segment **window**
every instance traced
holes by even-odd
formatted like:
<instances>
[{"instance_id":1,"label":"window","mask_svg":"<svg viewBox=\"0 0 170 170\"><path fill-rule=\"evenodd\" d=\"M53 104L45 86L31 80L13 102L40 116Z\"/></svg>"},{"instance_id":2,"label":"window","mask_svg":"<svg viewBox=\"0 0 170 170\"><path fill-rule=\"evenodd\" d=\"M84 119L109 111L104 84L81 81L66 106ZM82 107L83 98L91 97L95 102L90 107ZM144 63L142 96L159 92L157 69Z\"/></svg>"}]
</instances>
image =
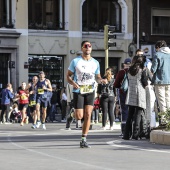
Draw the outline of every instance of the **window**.
<instances>
[{"instance_id":1,"label":"window","mask_svg":"<svg viewBox=\"0 0 170 170\"><path fill-rule=\"evenodd\" d=\"M28 13L29 21L28 26L29 24L29 29L47 29L56 30L61 29L63 30L65 26L64 21L64 0L28 0Z\"/></svg>"},{"instance_id":2,"label":"window","mask_svg":"<svg viewBox=\"0 0 170 170\"><path fill-rule=\"evenodd\" d=\"M0 0L0 27L13 28L14 26L14 19L12 19L12 0Z\"/></svg>"},{"instance_id":3,"label":"window","mask_svg":"<svg viewBox=\"0 0 170 170\"><path fill-rule=\"evenodd\" d=\"M118 0L86 0L83 5L82 14L82 27L83 31L103 31L104 27L104 25L109 24L107 25L112 25L116 26L116 28L117 32L121 32L121 26L120 28L121 18L121 10L120 6L117 1Z\"/></svg>"},{"instance_id":4,"label":"window","mask_svg":"<svg viewBox=\"0 0 170 170\"><path fill-rule=\"evenodd\" d=\"M170 35L170 9L161 9L153 8L152 11L152 34L161 35Z\"/></svg>"}]
</instances>

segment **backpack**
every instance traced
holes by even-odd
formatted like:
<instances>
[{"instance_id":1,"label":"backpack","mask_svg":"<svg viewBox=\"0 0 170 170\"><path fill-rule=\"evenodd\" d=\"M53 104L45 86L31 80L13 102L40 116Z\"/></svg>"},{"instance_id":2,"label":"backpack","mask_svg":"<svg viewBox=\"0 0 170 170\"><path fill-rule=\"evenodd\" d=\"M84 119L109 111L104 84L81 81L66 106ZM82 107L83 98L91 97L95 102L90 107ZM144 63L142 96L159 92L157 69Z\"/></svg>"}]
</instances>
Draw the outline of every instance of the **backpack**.
<instances>
[{"instance_id":1,"label":"backpack","mask_svg":"<svg viewBox=\"0 0 170 170\"><path fill-rule=\"evenodd\" d=\"M101 96L106 98L110 96L111 92L113 91L113 87L114 79L113 79L107 84L102 84L101 91ZM110 89L111 87L112 85L112 89Z\"/></svg>"},{"instance_id":2,"label":"backpack","mask_svg":"<svg viewBox=\"0 0 170 170\"><path fill-rule=\"evenodd\" d=\"M128 80L127 72L124 70L125 72L124 78L123 78L120 89L124 92L127 92L129 83Z\"/></svg>"}]
</instances>

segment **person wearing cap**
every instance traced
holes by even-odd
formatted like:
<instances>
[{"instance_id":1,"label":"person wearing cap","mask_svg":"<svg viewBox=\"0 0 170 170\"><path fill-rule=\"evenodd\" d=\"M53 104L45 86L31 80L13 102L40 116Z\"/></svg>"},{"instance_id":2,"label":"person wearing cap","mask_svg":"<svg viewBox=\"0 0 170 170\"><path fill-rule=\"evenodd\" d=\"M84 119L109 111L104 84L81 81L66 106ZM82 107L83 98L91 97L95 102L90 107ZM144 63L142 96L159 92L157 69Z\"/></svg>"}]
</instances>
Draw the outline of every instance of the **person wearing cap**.
<instances>
[{"instance_id":1,"label":"person wearing cap","mask_svg":"<svg viewBox=\"0 0 170 170\"><path fill-rule=\"evenodd\" d=\"M40 119L40 106L42 106L42 127L45 131L46 129L45 123L47 112L47 107L49 102L48 95L48 91L52 92L52 88L50 80L45 78L45 73L42 71L40 71L39 76L39 81L37 83L37 99L36 104L37 102L36 106L37 120L36 128L39 128L41 124Z\"/></svg>"},{"instance_id":2,"label":"person wearing cap","mask_svg":"<svg viewBox=\"0 0 170 170\"><path fill-rule=\"evenodd\" d=\"M123 63L124 68L119 71L116 76L116 78L114 83L114 87L119 89L119 95L121 110L121 135L122 137L125 129L126 122L128 115L128 107L125 103L126 97L127 92L125 92L122 90L120 88L126 72L126 75L131 64L131 60L130 58L126 58L124 61L124 65Z\"/></svg>"},{"instance_id":3,"label":"person wearing cap","mask_svg":"<svg viewBox=\"0 0 170 170\"><path fill-rule=\"evenodd\" d=\"M72 85L73 85L73 96L75 112L75 116L77 120L82 120L80 119L84 118L84 121L82 129L82 137L80 143L80 148L90 148L89 143L88 145L86 137L87 139L88 132L90 127L92 110L93 110L95 92L95 88L94 86L96 81L99 83L107 83L106 80L101 78L99 62L92 57L91 54L92 50L92 46L90 42L88 41L83 41L81 44L81 49L83 53L82 55L77 57L72 60L69 66L66 77L67 77L67 81ZM73 77L71 76L74 75Z\"/></svg>"}]
</instances>

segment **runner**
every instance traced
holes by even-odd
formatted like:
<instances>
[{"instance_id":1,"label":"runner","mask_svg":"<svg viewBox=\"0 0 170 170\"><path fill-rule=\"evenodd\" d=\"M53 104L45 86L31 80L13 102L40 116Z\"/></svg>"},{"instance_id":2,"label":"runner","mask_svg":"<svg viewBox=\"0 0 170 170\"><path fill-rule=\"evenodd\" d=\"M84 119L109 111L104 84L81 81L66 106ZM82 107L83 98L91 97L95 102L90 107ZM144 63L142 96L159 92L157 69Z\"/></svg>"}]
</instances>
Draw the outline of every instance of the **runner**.
<instances>
[{"instance_id":1,"label":"runner","mask_svg":"<svg viewBox=\"0 0 170 170\"><path fill-rule=\"evenodd\" d=\"M107 83L106 79L101 79L99 62L93 58L91 56L92 46L90 42L88 41L83 41L81 44L83 54L81 55L83 56L79 56L72 60L68 69L67 76L67 80L72 86L73 84L73 95L75 112L75 116L77 120L81 120L84 116L84 121L82 129L82 138L80 143L80 147L83 148L90 148L86 141L86 138L90 127L91 117L92 109L93 111L94 97L95 93L94 90L95 78L98 83ZM72 75L74 75L73 77L72 79Z\"/></svg>"},{"instance_id":2,"label":"runner","mask_svg":"<svg viewBox=\"0 0 170 170\"><path fill-rule=\"evenodd\" d=\"M41 124L40 117L40 106L42 106L42 127L45 131L46 129L45 122L47 113L45 112L47 112L48 100L48 91L52 92L52 88L50 80L46 79L45 77L45 73L42 71L40 71L39 76L39 81L37 83L37 101L36 108L37 118L37 122L36 127L39 128Z\"/></svg>"},{"instance_id":3,"label":"runner","mask_svg":"<svg viewBox=\"0 0 170 170\"><path fill-rule=\"evenodd\" d=\"M22 82L21 87L18 88L18 91L16 97L17 99L19 96L19 109L22 115L22 119L20 125L23 126L26 120L27 116L26 111L28 107L29 99L28 101L29 95L28 89L27 91L26 88L26 82Z\"/></svg>"},{"instance_id":4,"label":"runner","mask_svg":"<svg viewBox=\"0 0 170 170\"><path fill-rule=\"evenodd\" d=\"M27 90L28 88L29 90L29 95L30 93L29 98L29 103L30 113L33 120L33 124L32 124L31 128L35 129L36 127L37 116L36 111L36 100L37 86L38 78L39 77L35 76L32 78L32 82L28 84Z\"/></svg>"}]
</instances>

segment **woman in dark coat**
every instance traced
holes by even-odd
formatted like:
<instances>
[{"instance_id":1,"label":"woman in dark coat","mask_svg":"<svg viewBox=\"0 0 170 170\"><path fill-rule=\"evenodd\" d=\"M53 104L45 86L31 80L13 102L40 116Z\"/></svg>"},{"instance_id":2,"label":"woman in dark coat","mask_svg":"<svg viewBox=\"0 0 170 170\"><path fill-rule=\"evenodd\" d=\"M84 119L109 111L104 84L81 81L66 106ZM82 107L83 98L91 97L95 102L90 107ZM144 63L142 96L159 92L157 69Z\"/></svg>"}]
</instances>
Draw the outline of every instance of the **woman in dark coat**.
<instances>
[{"instance_id":1,"label":"woman in dark coat","mask_svg":"<svg viewBox=\"0 0 170 170\"><path fill-rule=\"evenodd\" d=\"M137 140L140 134L140 125L142 116L144 116L146 107L146 93L145 88L148 84L147 79L147 77L144 70L144 64L146 60L144 56L134 56L133 58L131 67L129 68L128 75L129 85L127 94L126 99L126 105L130 106L129 107L128 119L127 119L125 131L123 139L128 140L130 137L131 130L132 130L132 138ZM134 121L133 126L133 131L131 128L132 126L132 120Z\"/></svg>"}]
</instances>

